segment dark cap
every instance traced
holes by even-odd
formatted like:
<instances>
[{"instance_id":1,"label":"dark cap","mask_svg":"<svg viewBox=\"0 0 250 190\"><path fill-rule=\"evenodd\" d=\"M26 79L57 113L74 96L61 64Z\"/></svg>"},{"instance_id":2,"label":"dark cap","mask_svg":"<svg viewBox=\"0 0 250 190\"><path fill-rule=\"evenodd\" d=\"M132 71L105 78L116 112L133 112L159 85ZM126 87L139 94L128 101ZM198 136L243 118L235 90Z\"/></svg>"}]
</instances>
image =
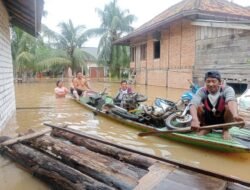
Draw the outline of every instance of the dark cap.
<instances>
[{"instance_id":1,"label":"dark cap","mask_svg":"<svg viewBox=\"0 0 250 190\"><path fill-rule=\"evenodd\" d=\"M221 80L221 76L219 72L217 71L208 71L205 75L205 80L208 78L215 78L219 80L220 82Z\"/></svg>"}]
</instances>

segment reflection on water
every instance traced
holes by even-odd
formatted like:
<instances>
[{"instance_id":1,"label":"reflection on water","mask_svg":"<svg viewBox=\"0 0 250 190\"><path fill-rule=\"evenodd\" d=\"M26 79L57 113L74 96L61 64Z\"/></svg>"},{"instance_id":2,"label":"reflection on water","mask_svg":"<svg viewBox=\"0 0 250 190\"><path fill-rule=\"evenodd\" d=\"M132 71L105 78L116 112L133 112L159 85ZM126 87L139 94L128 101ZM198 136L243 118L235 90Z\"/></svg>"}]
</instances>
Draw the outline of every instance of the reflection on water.
<instances>
[{"instance_id":1,"label":"reflection on water","mask_svg":"<svg viewBox=\"0 0 250 190\"><path fill-rule=\"evenodd\" d=\"M250 173L248 172L250 168L250 154L228 153L217 152L167 140L156 137L146 137L142 138L137 136L138 130L126 126L94 114L72 100L69 97L64 99L56 99L53 94L55 85L55 81L48 80L37 83L23 84L16 85L16 93L17 111L16 113L1 134L13 135L17 133L23 132L31 128L37 130L44 127L43 124L45 122L60 125L68 125L72 128L80 130L92 135L97 135L102 138L124 146L167 158L191 165L206 169L231 176L235 176L250 181ZM48 187L34 178L11 162L7 159L0 157L0 189L16 190L23 189L29 190L34 189L48 189ZM159 87L138 85L133 87L134 91L147 95L148 99L147 103L151 104L155 97L167 97L172 100L177 101L184 89L170 89L163 87ZM103 83L93 82L92 87L98 91L102 91L106 86L110 95L115 95L119 86L117 83Z\"/></svg>"}]
</instances>

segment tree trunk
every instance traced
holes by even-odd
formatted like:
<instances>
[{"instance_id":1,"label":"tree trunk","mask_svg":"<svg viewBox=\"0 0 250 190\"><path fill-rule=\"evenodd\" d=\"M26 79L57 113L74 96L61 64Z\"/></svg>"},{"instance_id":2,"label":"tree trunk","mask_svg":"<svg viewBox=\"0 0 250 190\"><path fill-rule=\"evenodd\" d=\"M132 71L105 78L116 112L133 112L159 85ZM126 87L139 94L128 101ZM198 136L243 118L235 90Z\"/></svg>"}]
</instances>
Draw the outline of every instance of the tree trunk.
<instances>
[{"instance_id":1,"label":"tree trunk","mask_svg":"<svg viewBox=\"0 0 250 190\"><path fill-rule=\"evenodd\" d=\"M154 164L156 160L151 158L148 158L144 156L124 150L96 141L86 138L80 136L72 133L60 130L54 129L53 128L52 135L54 135L54 136L66 139L77 145L83 146L92 151L100 153L105 155L110 156L118 160L123 161L141 168L143 169L147 169L152 165Z\"/></svg>"},{"instance_id":2,"label":"tree trunk","mask_svg":"<svg viewBox=\"0 0 250 190\"><path fill-rule=\"evenodd\" d=\"M84 147L80 147L57 140L49 136L43 136L30 141L32 146L39 149L43 150L52 155L55 155L68 165L75 168L84 173L110 186L120 189L133 189L137 185L137 181L143 176L147 173L147 171L136 167L132 165L121 162L113 158L96 153L89 150Z\"/></svg>"},{"instance_id":3,"label":"tree trunk","mask_svg":"<svg viewBox=\"0 0 250 190\"><path fill-rule=\"evenodd\" d=\"M3 154L5 154L17 162L18 162L27 169L35 176L49 183L53 189L64 190L75 190L96 189L114 189L106 185L97 181L86 175L85 175L78 171L64 164L59 161L41 153L40 152L22 144L18 143L9 147L5 147Z\"/></svg>"}]
</instances>

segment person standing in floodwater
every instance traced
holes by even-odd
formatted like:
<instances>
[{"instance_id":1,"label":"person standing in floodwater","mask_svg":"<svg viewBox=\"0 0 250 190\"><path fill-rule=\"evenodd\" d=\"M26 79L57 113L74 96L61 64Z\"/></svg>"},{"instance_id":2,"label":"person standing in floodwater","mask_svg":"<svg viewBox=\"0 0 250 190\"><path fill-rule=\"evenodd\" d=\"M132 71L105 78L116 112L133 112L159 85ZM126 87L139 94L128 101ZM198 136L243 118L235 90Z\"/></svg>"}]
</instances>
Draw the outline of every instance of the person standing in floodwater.
<instances>
[{"instance_id":1,"label":"person standing in floodwater","mask_svg":"<svg viewBox=\"0 0 250 190\"><path fill-rule=\"evenodd\" d=\"M64 98L69 91L66 87L63 86L63 82L60 80L59 79L56 83L56 86L58 86L54 89L56 98Z\"/></svg>"},{"instance_id":2,"label":"person standing in floodwater","mask_svg":"<svg viewBox=\"0 0 250 190\"><path fill-rule=\"evenodd\" d=\"M79 97L82 96L86 96L87 93L91 91L93 91L90 87L89 83L89 79L88 81L85 76L83 76L82 72L78 71L80 72L77 72L76 76L72 81L72 85L71 92L79 101Z\"/></svg>"}]
</instances>

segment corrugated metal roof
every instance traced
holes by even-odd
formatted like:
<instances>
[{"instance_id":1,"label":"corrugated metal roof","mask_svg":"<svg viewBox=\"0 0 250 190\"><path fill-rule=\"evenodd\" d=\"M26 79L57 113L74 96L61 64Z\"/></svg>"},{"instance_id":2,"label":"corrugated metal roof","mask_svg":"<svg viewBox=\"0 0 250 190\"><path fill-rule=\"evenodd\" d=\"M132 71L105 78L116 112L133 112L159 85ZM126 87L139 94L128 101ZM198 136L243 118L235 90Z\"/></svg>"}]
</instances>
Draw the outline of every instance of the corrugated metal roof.
<instances>
[{"instance_id":1,"label":"corrugated metal roof","mask_svg":"<svg viewBox=\"0 0 250 190\"><path fill-rule=\"evenodd\" d=\"M41 21L43 9L44 1L42 0L3 0L10 17L10 22L15 25L21 28L32 35L37 35L40 30L41 26Z\"/></svg>"}]
</instances>

